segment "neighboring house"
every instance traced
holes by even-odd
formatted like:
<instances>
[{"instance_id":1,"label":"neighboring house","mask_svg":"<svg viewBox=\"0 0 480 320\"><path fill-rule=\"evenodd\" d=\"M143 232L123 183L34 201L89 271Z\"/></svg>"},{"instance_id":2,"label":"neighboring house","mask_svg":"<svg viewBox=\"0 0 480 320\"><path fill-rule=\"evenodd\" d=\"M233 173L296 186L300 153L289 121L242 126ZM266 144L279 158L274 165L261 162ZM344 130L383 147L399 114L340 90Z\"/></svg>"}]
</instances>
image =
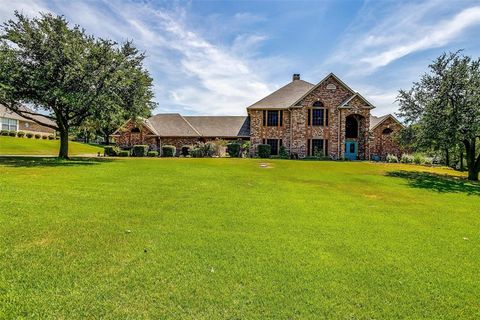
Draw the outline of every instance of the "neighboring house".
<instances>
[{"instance_id":1,"label":"neighboring house","mask_svg":"<svg viewBox=\"0 0 480 320\"><path fill-rule=\"evenodd\" d=\"M46 134L55 134L55 130L44 126L40 125L33 121L25 118L11 111L2 105L0 105L0 130L17 131ZM44 117L38 116L33 116L31 117L48 124L55 124L49 119Z\"/></svg>"},{"instance_id":2,"label":"neighboring house","mask_svg":"<svg viewBox=\"0 0 480 320\"><path fill-rule=\"evenodd\" d=\"M278 154L281 147L285 147L293 156L301 158L314 155L316 150L334 159L384 159L388 153L401 155L400 148L393 139L394 134L402 128L402 124L391 115L376 117L370 114L374 106L361 95L353 90L332 73L315 85L302 80L299 74L294 74L291 82L247 108L248 117L220 117L212 116L196 117L182 116L178 114L161 114L137 122L130 120L113 134L119 147L130 147L136 144L149 144L152 149L159 149L162 144L173 144L178 148L186 144L192 144L198 141L206 141L218 138L231 140L242 139L251 139L253 155L259 144L270 144L273 156Z\"/></svg>"}]
</instances>

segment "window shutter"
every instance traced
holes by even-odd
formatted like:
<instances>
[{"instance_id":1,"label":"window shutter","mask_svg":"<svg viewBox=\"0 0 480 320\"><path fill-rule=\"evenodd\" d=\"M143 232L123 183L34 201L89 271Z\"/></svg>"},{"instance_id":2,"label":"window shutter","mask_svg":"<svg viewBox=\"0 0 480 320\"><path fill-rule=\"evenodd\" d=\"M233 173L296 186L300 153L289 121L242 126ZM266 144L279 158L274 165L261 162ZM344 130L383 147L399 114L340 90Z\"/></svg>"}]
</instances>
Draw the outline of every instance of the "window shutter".
<instances>
[{"instance_id":1,"label":"window shutter","mask_svg":"<svg viewBox=\"0 0 480 320\"><path fill-rule=\"evenodd\" d=\"M307 155L310 156L311 154L311 141L309 138L307 141Z\"/></svg>"},{"instance_id":2,"label":"window shutter","mask_svg":"<svg viewBox=\"0 0 480 320\"><path fill-rule=\"evenodd\" d=\"M266 142L266 140L264 139L262 139L262 144L265 144Z\"/></svg>"},{"instance_id":3,"label":"window shutter","mask_svg":"<svg viewBox=\"0 0 480 320\"><path fill-rule=\"evenodd\" d=\"M280 139L279 144L280 147L284 146L283 145L283 139Z\"/></svg>"},{"instance_id":4,"label":"window shutter","mask_svg":"<svg viewBox=\"0 0 480 320\"><path fill-rule=\"evenodd\" d=\"M308 118L307 123L309 127L311 124L311 109L307 109Z\"/></svg>"},{"instance_id":5,"label":"window shutter","mask_svg":"<svg viewBox=\"0 0 480 320\"><path fill-rule=\"evenodd\" d=\"M324 155L327 156L328 156L328 141L326 138L324 141Z\"/></svg>"},{"instance_id":6,"label":"window shutter","mask_svg":"<svg viewBox=\"0 0 480 320\"><path fill-rule=\"evenodd\" d=\"M279 114L280 112L280 122L279 120L280 126L283 126L283 110L280 110Z\"/></svg>"},{"instance_id":7,"label":"window shutter","mask_svg":"<svg viewBox=\"0 0 480 320\"><path fill-rule=\"evenodd\" d=\"M329 124L329 109L325 109L325 126L327 126L328 128Z\"/></svg>"},{"instance_id":8,"label":"window shutter","mask_svg":"<svg viewBox=\"0 0 480 320\"><path fill-rule=\"evenodd\" d=\"M263 110L263 116L262 120L263 126L266 126L266 110Z\"/></svg>"}]
</instances>

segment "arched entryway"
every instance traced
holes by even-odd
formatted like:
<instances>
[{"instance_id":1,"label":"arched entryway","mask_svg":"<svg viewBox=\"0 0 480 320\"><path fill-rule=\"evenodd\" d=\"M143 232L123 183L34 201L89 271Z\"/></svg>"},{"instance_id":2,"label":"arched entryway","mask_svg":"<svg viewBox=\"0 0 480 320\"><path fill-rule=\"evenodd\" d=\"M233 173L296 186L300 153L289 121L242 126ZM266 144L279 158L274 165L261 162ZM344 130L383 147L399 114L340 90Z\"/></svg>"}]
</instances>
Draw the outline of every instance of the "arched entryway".
<instances>
[{"instance_id":1,"label":"arched entryway","mask_svg":"<svg viewBox=\"0 0 480 320\"><path fill-rule=\"evenodd\" d=\"M365 157L365 147L366 143L365 136L365 117L361 115L357 114L350 114L345 119L344 146L344 158L351 160L364 159Z\"/></svg>"}]
</instances>

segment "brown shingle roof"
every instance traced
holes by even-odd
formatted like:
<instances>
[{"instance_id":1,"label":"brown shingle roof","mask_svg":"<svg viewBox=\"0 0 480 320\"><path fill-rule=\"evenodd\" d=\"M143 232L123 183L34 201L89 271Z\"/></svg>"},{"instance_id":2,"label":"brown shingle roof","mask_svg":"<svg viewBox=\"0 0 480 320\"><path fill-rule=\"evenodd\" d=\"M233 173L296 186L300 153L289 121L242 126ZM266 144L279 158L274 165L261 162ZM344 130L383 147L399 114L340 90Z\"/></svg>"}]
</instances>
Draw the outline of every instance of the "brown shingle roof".
<instances>
[{"instance_id":1,"label":"brown shingle roof","mask_svg":"<svg viewBox=\"0 0 480 320\"><path fill-rule=\"evenodd\" d=\"M306 93L316 85L302 80L293 80L293 81L284 86L262 99L251 105L246 109L284 109L288 108L298 100Z\"/></svg>"},{"instance_id":2,"label":"brown shingle roof","mask_svg":"<svg viewBox=\"0 0 480 320\"><path fill-rule=\"evenodd\" d=\"M404 125L395 117L391 114L386 114L386 115L378 117L373 115L370 115L370 128L368 129L372 130L375 128L385 120L388 118L392 118L393 120L397 122L403 127Z\"/></svg>"},{"instance_id":3,"label":"brown shingle roof","mask_svg":"<svg viewBox=\"0 0 480 320\"><path fill-rule=\"evenodd\" d=\"M8 109L4 106L0 104L0 118L6 118L18 120L28 122L34 122L34 121L27 119ZM30 115L31 118L36 119L46 124L52 125L56 125L53 121L45 117L34 115ZM32 112L34 112L33 111L26 107L21 107L27 111Z\"/></svg>"},{"instance_id":4,"label":"brown shingle roof","mask_svg":"<svg viewBox=\"0 0 480 320\"><path fill-rule=\"evenodd\" d=\"M183 116L203 137L249 137L250 133L250 129L249 118L246 116Z\"/></svg>"},{"instance_id":5,"label":"brown shingle roof","mask_svg":"<svg viewBox=\"0 0 480 320\"><path fill-rule=\"evenodd\" d=\"M184 117L177 113L171 114L158 114L149 118L148 118L147 122L149 126L153 128L156 133L160 136L169 137L197 137L201 136L199 132L194 128L191 125Z\"/></svg>"}]
</instances>

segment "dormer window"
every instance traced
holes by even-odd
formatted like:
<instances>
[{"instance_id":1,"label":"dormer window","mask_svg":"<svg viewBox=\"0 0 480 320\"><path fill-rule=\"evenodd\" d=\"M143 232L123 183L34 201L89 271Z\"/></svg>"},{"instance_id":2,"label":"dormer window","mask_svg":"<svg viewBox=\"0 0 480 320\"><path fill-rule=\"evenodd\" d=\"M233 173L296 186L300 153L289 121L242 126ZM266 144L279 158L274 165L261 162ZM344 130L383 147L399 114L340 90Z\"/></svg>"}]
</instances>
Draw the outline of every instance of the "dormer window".
<instances>
[{"instance_id":1,"label":"dormer window","mask_svg":"<svg viewBox=\"0 0 480 320\"><path fill-rule=\"evenodd\" d=\"M385 128L384 130L383 128L382 134L385 135L389 135L394 131L390 128Z\"/></svg>"},{"instance_id":2,"label":"dormer window","mask_svg":"<svg viewBox=\"0 0 480 320\"><path fill-rule=\"evenodd\" d=\"M131 133L140 133L140 129L137 127L131 129Z\"/></svg>"}]
</instances>

